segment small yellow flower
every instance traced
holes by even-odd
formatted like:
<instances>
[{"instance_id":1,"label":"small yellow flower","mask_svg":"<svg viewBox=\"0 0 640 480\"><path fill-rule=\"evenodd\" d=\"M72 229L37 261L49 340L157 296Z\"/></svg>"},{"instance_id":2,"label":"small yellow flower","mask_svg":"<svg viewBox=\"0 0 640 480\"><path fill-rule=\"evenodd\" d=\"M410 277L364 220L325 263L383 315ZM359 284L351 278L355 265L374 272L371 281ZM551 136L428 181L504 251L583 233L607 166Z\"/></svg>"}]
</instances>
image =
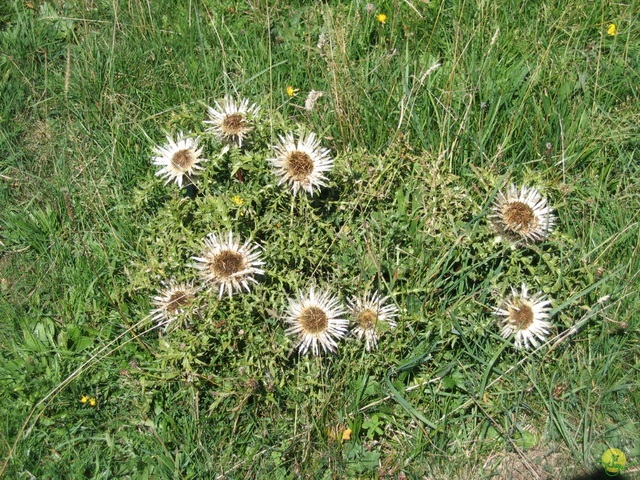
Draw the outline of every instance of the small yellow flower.
<instances>
[{"instance_id":1,"label":"small yellow flower","mask_svg":"<svg viewBox=\"0 0 640 480\"><path fill-rule=\"evenodd\" d=\"M388 18L386 14L382 13L379 13L376 17L377 21L382 24L385 24L387 19Z\"/></svg>"},{"instance_id":2,"label":"small yellow flower","mask_svg":"<svg viewBox=\"0 0 640 480\"><path fill-rule=\"evenodd\" d=\"M83 403L88 403L91 407L95 407L97 405L97 401L94 397L86 395L83 395L80 400L82 404Z\"/></svg>"},{"instance_id":3,"label":"small yellow flower","mask_svg":"<svg viewBox=\"0 0 640 480\"><path fill-rule=\"evenodd\" d=\"M235 205L238 206L242 206L245 202L239 195L235 195L231 198L231 202Z\"/></svg>"},{"instance_id":4,"label":"small yellow flower","mask_svg":"<svg viewBox=\"0 0 640 480\"><path fill-rule=\"evenodd\" d=\"M327 434L329 439L333 441L341 441L342 444L344 441L351 440L352 430L343 424L338 424L336 425L332 425L327 428Z\"/></svg>"},{"instance_id":5,"label":"small yellow flower","mask_svg":"<svg viewBox=\"0 0 640 480\"><path fill-rule=\"evenodd\" d=\"M613 36L617 34L617 29L616 24L612 23L610 24L609 24L607 32L608 34L609 35Z\"/></svg>"},{"instance_id":6,"label":"small yellow flower","mask_svg":"<svg viewBox=\"0 0 640 480\"><path fill-rule=\"evenodd\" d=\"M286 89L286 94L290 97L292 97L296 95L299 90L300 89L295 89L291 86L287 86Z\"/></svg>"}]
</instances>

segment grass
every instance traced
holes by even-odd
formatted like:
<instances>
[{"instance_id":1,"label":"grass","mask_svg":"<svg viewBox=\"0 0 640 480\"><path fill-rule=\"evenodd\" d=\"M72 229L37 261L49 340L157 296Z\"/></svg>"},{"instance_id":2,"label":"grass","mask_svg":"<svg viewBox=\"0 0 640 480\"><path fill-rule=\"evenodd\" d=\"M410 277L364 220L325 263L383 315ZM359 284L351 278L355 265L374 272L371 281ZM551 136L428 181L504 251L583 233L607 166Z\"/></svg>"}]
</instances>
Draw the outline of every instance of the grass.
<instances>
[{"instance_id":1,"label":"grass","mask_svg":"<svg viewBox=\"0 0 640 480\"><path fill-rule=\"evenodd\" d=\"M638 298L640 189L638 151L640 47L637 3L549 2L381 2L369 13L364 2L194 1L181 3L128 1L26 2L11 0L0 5L0 247L0 356L1 472L8 478L563 478L598 469L602 452L613 446L628 455L628 479L638 473ZM341 342L337 355L298 356L282 320L289 299L314 283L344 299L367 290L379 290L400 308L398 327L382 336L379 349L369 353L352 336ZM248 293L218 300L216 293L202 295L179 327L164 333L148 316L161 281L198 279L189 259L199 254L205 234L230 229L261 244L266 273ZM487 219L496 194L511 182L539 187L557 212L558 226L548 240L519 249L496 241ZM267 160L279 135L290 130L316 131L336 161L321 195L292 197L286 186L278 186ZM492 310L509 291L523 283L552 299L552 334L542 348L523 353L501 337ZM152 148L179 131L202 133L207 163L194 195L162 183L151 164ZM219 142L203 132L206 107L227 94L248 98L262 107L250 148L221 155ZM325 92L312 111L301 108L310 89ZM95 407L80 401L84 395L97 399ZM386 24L378 23L376 13L387 13ZM617 25L617 35L607 34L610 22ZM287 85L300 90L288 97Z\"/></svg>"}]
</instances>

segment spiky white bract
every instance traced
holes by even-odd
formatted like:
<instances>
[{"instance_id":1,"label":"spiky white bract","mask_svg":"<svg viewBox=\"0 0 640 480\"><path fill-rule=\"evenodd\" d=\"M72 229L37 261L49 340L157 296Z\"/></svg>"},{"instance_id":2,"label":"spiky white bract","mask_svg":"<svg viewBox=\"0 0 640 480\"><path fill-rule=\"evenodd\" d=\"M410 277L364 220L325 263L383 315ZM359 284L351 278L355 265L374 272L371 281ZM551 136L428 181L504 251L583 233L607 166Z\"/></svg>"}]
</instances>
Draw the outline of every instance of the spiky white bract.
<instances>
[{"instance_id":1,"label":"spiky white bract","mask_svg":"<svg viewBox=\"0 0 640 480\"><path fill-rule=\"evenodd\" d=\"M209 106L207 110L210 119L203 122L211 126L206 130L212 132L223 143L227 145L234 144L241 148L245 139L253 129L255 118L260 110L258 106L254 104L249 105L249 99L244 99L237 101L232 96L225 96L221 102L215 101L215 108Z\"/></svg>"},{"instance_id":2,"label":"spiky white bract","mask_svg":"<svg viewBox=\"0 0 640 480\"><path fill-rule=\"evenodd\" d=\"M321 146L314 132L299 135L297 143L293 133L289 132L284 136L280 136L280 143L274 146L275 158L270 158L269 162L273 165L275 173L279 178L278 184L287 183L295 196L299 191L303 190L312 196L324 186L327 179L325 175L333 168L333 162L329 150Z\"/></svg>"},{"instance_id":3,"label":"spiky white bract","mask_svg":"<svg viewBox=\"0 0 640 480\"><path fill-rule=\"evenodd\" d=\"M201 257L192 257L197 263L192 266L201 271L201 275L205 285L218 289L218 295L220 299L226 290L230 297L235 293L244 289L249 292L251 282L258 283L254 276L265 274L260 267L265 264L260 259L260 246L247 240L243 245L234 235L232 231L226 235L211 233L204 240L204 249Z\"/></svg>"},{"instance_id":4,"label":"spiky white bract","mask_svg":"<svg viewBox=\"0 0 640 480\"><path fill-rule=\"evenodd\" d=\"M550 308L550 301L546 300L541 292L530 296L526 286L522 284L520 293L511 286L511 295L504 299L500 307L495 308L495 312L498 317L498 322L501 329L501 334L505 339L515 334L514 341L516 348L537 348L540 342L544 342L552 326L548 321Z\"/></svg>"},{"instance_id":5,"label":"spiky white bract","mask_svg":"<svg viewBox=\"0 0 640 480\"><path fill-rule=\"evenodd\" d=\"M305 354L310 351L315 355L320 355L320 346L325 353L335 352L337 348L337 342L346 335L348 328L348 320L342 317L347 313L341 306L337 298L328 293L312 287L307 295L299 291L297 299L290 299L284 322L290 326L285 330L285 334L299 337L296 347L300 353Z\"/></svg>"},{"instance_id":6,"label":"spiky white bract","mask_svg":"<svg viewBox=\"0 0 640 480\"><path fill-rule=\"evenodd\" d=\"M352 330L353 334L360 340L365 339L365 348L367 352L378 348L378 344L379 334L387 328L395 328L396 324L395 319L398 313L397 307L393 304L386 304L388 297L381 297L378 291L373 293L350 298L347 302L349 306L352 319L355 325Z\"/></svg>"},{"instance_id":7,"label":"spiky white bract","mask_svg":"<svg viewBox=\"0 0 640 480\"><path fill-rule=\"evenodd\" d=\"M185 282L179 283L172 280L168 282L161 282L162 286L157 295L153 297L151 301L154 308L151 312L151 318L166 329L193 303L198 290L191 282Z\"/></svg>"},{"instance_id":8,"label":"spiky white bract","mask_svg":"<svg viewBox=\"0 0 640 480\"><path fill-rule=\"evenodd\" d=\"M554 228L555 218L545 198L534 188L524 186L520 189L512 184L507 189L506 193L499 192L494 202L493 209L490 219L496 231L501 235L514 242L536 242L547 238Z\"/></svg>"},{"instance_id":9,"label":"spiky white bract","mask_svg":"<svg viewBox=\"0 0 640 480\"><path fill-rule=\"evenodd\" d=\"M175 141L169 136L167 136L167 144L160 146L155 146L154 151L155 155L152 159L153 166L154 165L163 167L155 173L158 176L166 178L165 185L173 181L181 188L185 176L192 183L191 176L199 174L199 170L203 168L199 163L207 160L200 157L202 154L202 148L198 148L199 137L189 137L180 132Z\"/></svg>"}]
</instances>

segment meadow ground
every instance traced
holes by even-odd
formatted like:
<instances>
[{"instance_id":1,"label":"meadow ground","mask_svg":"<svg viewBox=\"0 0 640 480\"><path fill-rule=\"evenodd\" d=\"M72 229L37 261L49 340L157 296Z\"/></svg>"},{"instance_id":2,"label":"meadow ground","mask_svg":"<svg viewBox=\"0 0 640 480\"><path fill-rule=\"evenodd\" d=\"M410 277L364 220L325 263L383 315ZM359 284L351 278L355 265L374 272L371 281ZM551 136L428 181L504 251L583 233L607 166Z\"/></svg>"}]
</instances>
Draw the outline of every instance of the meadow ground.
<instances>
[{"instance_id":1,"label":"meadow ground","mask_svg":"<svg viewBox=\"0 0 640 480\"><path fill-rule=\"evenodd\" d=\"M0 3L0 477L30 478L585 478L598 470L603 453L613 447L627 454L627 469L617 478L633 478L640 473L639 316L640 222L640 6L637 2L385 0L371 4L361 1L171 0L8 0ZM211 118L207 107L224 108L224 96L249 100L243 111ZM537 189L539 203L507 195L510 185ZM506 211L515 204L537 222L528 227ZM532 327L540 334L536 345L515 346L530 339ZM311 132L318 137L302 146L295 140ZM200 162L184 176L176 166Z\"/></svg>"}]
</instances>

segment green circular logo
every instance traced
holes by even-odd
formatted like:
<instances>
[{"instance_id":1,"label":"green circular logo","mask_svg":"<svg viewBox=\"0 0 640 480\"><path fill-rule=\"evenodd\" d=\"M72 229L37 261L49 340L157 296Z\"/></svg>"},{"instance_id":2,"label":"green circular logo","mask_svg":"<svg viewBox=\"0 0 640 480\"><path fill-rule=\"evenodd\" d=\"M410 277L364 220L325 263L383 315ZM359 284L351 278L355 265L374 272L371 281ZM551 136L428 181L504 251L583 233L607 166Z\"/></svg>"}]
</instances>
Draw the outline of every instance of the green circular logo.
<instances>
[{"instance_id":1,"label":"green circular logo","mask_svg":"<svg viewBox=\"0 0 640 480\"><path fill-rule=\"evenodd\" d=\"M618 449L612 448L605 451L602 456L602 464L604 468L607 475L612 476L616 475L625 468L626 462L626 457L624 453Z\"/></svg>"}]
</instances>

